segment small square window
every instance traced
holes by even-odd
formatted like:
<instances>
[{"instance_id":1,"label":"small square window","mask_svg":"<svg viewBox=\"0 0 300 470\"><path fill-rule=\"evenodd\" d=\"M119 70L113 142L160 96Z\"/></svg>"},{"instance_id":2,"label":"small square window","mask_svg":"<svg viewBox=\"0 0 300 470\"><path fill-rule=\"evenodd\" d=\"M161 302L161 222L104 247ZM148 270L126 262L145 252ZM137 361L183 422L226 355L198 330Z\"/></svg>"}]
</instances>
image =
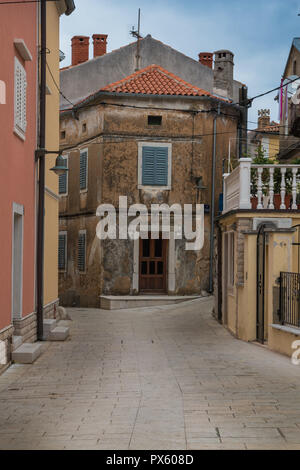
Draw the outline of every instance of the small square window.
<instances>
[{"instance_id":1,"label":"small square window","mask_svg":"<svg viewBox=\"0 0 300 470\"><path fill-rule=\"evenodd\" d=\"M82 127L82 131L84 134L87 130L87 126L86 123L83 123Z\"/></svg>"},{"instance_id":2,"label":"small square window","mask_svg":"<svg viewBox=\"0 0 300 470\"><path fill-rule=\"evenodd\" d=\"M162 116L150 115L148 117L148 125L153 125L160 126L162 123Z\"/></svg>"},{"instance_id":3,"label":"small square window","mask_svg":"<svg viewBox=\"0 0 300 470\"><path fill-rule=\"evenodd\" d=\"M66 132L65 131L61 131L60 134L61 141L62 139L63 141L66 137Z\"/></svg>"}]
</instances>

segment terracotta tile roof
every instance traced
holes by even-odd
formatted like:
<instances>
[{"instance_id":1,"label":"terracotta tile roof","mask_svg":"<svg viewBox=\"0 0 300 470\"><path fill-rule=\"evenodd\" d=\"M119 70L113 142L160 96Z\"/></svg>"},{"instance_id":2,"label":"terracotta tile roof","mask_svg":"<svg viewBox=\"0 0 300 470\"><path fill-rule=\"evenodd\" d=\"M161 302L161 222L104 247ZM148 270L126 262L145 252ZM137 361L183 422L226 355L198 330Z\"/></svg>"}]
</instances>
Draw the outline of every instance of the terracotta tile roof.
<instances>
[{"instance_id":1,"label":"terracotta tile roof","mask_svg":"<svg viewBox=\"0 0 300 470\"><path fill-rule=\"evenodd\" d=\"M256 129L257 131L259 130L261 132L275 133L279 133L280 124L273 121L272 122L270 125L266 126L261 129Z\"/></svg>"},{"instance_id":2,"label":"terracotta tile roof","mask_svg":"<svg viewBox=\"0 0 300 470\"><path fill-rule=\"evenodd\" d=\"M136 72L121 80L111 84L98 91L105 91L117 93L131 93L142 94L165 95L197 96L209 96L213 97L214 95L202 89L192 85L177 76L157 65L151 65Z\"/></svg>"}]
</instances>

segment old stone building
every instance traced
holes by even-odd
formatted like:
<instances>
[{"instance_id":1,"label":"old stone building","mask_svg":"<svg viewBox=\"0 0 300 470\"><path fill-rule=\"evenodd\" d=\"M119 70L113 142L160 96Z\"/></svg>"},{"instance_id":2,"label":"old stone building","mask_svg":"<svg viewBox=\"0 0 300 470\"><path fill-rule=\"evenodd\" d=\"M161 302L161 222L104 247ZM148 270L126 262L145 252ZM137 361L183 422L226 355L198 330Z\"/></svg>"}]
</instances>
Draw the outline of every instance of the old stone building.
<instances>
[{"instance_id":1,"label":"old stone building","mask_svg":"<svg viewBox=\"0 0 300 470\"><path fill-rule=\"evenodd\" d=\"M241 114L239 106L187 82L158 65L151 65L116 82L102 88L77 104L61 111L61 149L67 161L69 170L68 175L60 179L59 292L61 304L68 305L98 307L100 296L115 295L128 295L157 292L172 295L196 295L208 289L210 217L214 122L216 119L216 176L215 203L217 208L219 195L222 191L222 172L223 160L227 153L229 138L236 137ZM157 240L99 240L95 232L100 217L95 214L99 204L107 203L119 207L119 196L128 196L128 205L141 203L150 208L151 203L206 204L204 245L201 251L186 251L184 239ZM153 166L149 171L144 157L146 152Z\"/></svg>"}]
</instances>

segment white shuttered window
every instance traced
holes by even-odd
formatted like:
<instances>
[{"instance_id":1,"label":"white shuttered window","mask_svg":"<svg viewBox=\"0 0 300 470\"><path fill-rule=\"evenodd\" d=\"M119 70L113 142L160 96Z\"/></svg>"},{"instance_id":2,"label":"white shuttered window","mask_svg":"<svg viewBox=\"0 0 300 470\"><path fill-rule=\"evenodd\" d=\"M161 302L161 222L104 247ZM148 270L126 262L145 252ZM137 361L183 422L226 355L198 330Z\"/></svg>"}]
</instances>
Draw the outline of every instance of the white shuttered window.
<instances>
[{"instance_id":1,"label":"white shuttered window","mask_svg":"<svg viewBox=\"0 0 300 470\"><path fill-rule=\"evenodd\" d=\"M26 120L26 91L27 87L26 72L24 68L17 58L15 56L15 62L14 85L14 126L15 130L18 134L24 137L25 135L27 123Z\"/></svg>"}]
</instances>

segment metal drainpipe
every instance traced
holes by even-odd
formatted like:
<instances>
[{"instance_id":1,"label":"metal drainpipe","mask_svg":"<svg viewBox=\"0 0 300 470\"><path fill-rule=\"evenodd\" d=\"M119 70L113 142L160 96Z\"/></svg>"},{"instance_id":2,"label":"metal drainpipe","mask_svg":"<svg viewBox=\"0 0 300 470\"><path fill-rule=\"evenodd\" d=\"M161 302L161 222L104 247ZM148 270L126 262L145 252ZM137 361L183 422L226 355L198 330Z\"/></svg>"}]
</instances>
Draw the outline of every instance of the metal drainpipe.
<instances>
[{"instance_id":1,"label":"metal drainpipe","mask_svg":"<svg viewBox=\"0 0 300 470\"><path fill-rule=\"evenodd\" d=\"M216 130L217 118L220 114L220 103L218 103L218 108L217 113L214 117L213 130L213 148L212 171L212 177L211 182L212 180L211 195L211 213L210 222L211 226L210 231L210 254L209 275L209 292L212 293L213 291L213 268L214 246L214 228L215 206L215 191L216 157Z\"/></svg>"},{"instance_id":2,"label":"metal drainpipe","mask_svg":"<svg viewBox=\"0 0 300 470\"><path fill-rule=\"evenodd\" d=\"M44 220L45 198L45 154L41 153L39 157L39 185L38 211L37 234L37 336L40 341L43 339L43 309L44 297L43 293L44 275ZM46 128L46 0L41 0L40 4L41 6L41 44L40 57L41 55L40 68L40 122L39 149L45 149L46 138L45 134Z\"/></svg>"}]
</instances>

